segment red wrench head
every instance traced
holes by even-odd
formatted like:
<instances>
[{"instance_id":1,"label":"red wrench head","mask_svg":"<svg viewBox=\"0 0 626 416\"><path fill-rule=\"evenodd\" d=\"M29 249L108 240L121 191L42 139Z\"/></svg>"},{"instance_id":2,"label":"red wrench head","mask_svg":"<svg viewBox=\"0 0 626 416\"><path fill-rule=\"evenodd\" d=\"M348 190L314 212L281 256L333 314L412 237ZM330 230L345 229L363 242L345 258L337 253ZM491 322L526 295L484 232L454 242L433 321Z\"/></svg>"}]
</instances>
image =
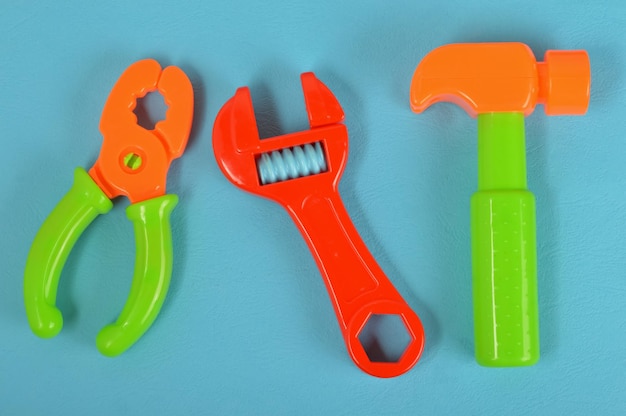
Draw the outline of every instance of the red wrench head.
<instances>
[{"instance_id":1,"label":"red wrench head","mask_svg":"<svg viewBox=\"0 0 626 416\"><path fill-rule=\"evenodd\" d=\"M590 88L590 70L589 59L585 51L548 51L545 55L545 62L537 62L529 47L521 43L477 43L475 44L451 44L437 48L424 57L416 69L412 81L410 94L412 109L416 112L421 112L434 103L442 101L452 102L462 107L472 116L482 113L497 112L521 112L528 116L538 103L544 104L547 115L569 114L573 115L584 114L588 107Z\"/></svg>"},{"instance_id":2,"label":"red wrench head","mask_svg":"<svg viewBox=\"0 0 626 416\"><path fill-rule=\"evenodd\" d=\"M311 130L260 140L249 89L245 87L239 88L231 99L225 103L216 118L213 131L213 148L218 165L226 177L237 186L245 190L283 202L299 195L310 194L313 188L330 184L336 188L347 159L348 147L348 137L346 127L341 123L344 114L339 103L330 90L310 72L301 74L301 81ZM265 185L261 184L257 167L257 160L263 154L313 143L320 143L326 159L327 169L322 173Z\"/></svg>"}]
</instances>

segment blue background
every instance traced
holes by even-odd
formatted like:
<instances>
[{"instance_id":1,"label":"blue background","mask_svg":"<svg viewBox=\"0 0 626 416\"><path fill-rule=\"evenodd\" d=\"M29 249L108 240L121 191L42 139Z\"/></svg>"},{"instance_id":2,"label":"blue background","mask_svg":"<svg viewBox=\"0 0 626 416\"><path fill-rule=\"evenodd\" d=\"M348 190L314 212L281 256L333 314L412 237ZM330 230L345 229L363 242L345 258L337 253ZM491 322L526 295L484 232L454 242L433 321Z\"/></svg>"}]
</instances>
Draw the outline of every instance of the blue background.
<instances>
[{"instance_id":1,"label":"blue background","mask_svg":"<svg viewBox=\"0 0 626 416\"><path fill-rule=\"evenodd\" d=\"M626 162L626 3L622 1L418 1L153 2L5 2L0 12L0 190L0 273L0 413L4 415L73 414L312 414L424 414L516 414L626 415ZM409 109L408 90L414 68L427 52L448 42L517 41L528 43L539 58L548 49L586 49L590 55L593 79L589 111L585 117L546 117L541 107L526 120L529 186L537 198L539 283L542 359L532 368L492 369L479 367L473 359L469 221L469 199L476 186L476 124L458 107L442 103L417 116ZM172 215L175 262L171 289L159 318L138 344L115 360L100 356L94 344L98 329L115 319L127 298L134 261L134 240L131 224L124 216L128 201L120 199L110 213L97 219L79 241L68 260L60 284L58 302L65 316L65 329L53 340L40 340L31 333L24 312L22 293L23 268L30 244L46 216L71 185L74 167L93 165L101 144L98 124L104 102L113 84L128 65L147 56L181 67L193 81L196 103L194 126L187 151L169 170L168 192L178 194L181 202ZM347 355L325 288L307 247L287 214L277 204L234 188L218 170L211 148L211 126L219 108L241 86L250 85L263 137L308 128L298 75L313 70L333 91L344 108L352 146L340 190L347 209L371 252L424 324L427 340L422 359L409 373L394 379L376 379L358 370Z\"/></svg>"}]
</instances>

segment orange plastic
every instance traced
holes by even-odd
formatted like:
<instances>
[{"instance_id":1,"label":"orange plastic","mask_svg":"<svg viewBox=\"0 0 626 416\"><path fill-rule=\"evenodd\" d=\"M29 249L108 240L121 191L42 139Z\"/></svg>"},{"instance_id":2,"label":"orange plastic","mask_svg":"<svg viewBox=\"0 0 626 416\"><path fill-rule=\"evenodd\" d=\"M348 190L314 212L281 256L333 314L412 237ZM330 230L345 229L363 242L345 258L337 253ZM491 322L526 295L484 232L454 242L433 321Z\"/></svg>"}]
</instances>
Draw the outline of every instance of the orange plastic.
<instances>
[{"instance_id":1,"label":"orange plastic","mask_svg":"<svg viewBox=\"0 0 626 416\"><path fill-rule=\"evenodd\" d=\"M586 51L546 51L545 62L537 62L530 48L522 43L478 43L476 44L452 44L439 47L428 54L419 64L412 79L411 90L411 107L416 112L421 112L434 103L443 101L452 102L462 107L473 117L480 113L501 112L521 112L528 116L532 112L537 104L544 104L547 115L575 115L584 114L587 110L590 91L590 66Z\"/></svg>"},{"instance_id":2,"label":"orange plastic","mask_svg":"<svg viewBox=\"0 0 626 416\"><path fill-rule=\"evenodd\" d=\"M147 59L133 64L125 71L113 88L105 105L100 123L100 129L104 139L100 154L89 174L110 199L123 194L133 203L165 195L167 173L172 160L181 156L185 149L190 132L193 114L193 91L188 78L179 68L172 66L162 69L157 60ZM155 90L160 92L168 107L164 120L158 122L153 130L147 130L137 124L137 118L133 111L138 99ZM140 160L137 167L128 162L133 159Z\"/></svg>"},{"instance_id":3,"label":"orange plastic","mask_svg":"<svg viewBox=\"0 0 626 416\"><path fill-rule=\"evenodd\" d=\"M388 279L360 237L343 204L337 189L348 156L348 134L345 126L340 123L343 119L343 110L330 90L311 73L303 73L301 78L311 130L260 140L249 90L242 87L221 109L216 119L213 134L213 148L219 166L227 178L240 188L276 201L287 210L303 235L319 267L334 307L347 348L354 362L364 371L377 377L393 377L408 371L418 360L423 349L424 335L421 322ZM260 185L255 159L259 154L314 142L321 142L325 153L328 168L325 172L266 185ZM392 314L401 316L411 340L398 362L372 362L357 337L372 314Z\"/></svg>"}]
</instances>

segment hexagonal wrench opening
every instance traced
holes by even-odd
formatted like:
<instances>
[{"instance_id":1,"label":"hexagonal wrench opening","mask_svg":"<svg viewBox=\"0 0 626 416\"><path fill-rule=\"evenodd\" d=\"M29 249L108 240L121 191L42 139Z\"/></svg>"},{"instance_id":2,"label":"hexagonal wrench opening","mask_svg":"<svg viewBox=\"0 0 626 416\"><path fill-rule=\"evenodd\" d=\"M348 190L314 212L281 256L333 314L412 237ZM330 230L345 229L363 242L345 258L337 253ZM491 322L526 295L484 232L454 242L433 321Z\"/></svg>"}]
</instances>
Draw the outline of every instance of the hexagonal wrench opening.
<instances>
[{"instance_id":1,"label":"hexagonal wrench opening","mask_svg":"<svg viewBox=\"0 0 626 416\"><path fill-rule=\"evenodd\" d=\"M371 362L386 362L391 363L398 362L413 339L404 322L400 315L392 314L372 314L357 337Z\"/></svg>"}]
</instances>

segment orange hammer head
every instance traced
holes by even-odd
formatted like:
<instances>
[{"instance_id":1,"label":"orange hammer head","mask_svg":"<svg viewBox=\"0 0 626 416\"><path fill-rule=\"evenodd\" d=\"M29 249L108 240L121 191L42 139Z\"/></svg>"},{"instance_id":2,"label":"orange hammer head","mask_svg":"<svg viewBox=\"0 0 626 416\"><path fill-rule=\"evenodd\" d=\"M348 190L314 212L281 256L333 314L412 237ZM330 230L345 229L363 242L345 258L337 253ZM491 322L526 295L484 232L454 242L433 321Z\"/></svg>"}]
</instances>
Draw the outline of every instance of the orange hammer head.
<instances>
[{"instance_id":1,"label":"orange hammer head","mask_svg":"<svg viewBox=\"0 0 626 416\"><path fill-rule=\"evenodd\" d=\"M585 51L547 51L543 62L537 62L530 48L523 43L478 43L474 44L451 44L437 48L424 57L416 69L412 81L410 95L412 111L421 112L434 103L442 101L454 102L474 117L480 113L503 112L521 112L528 116L539 102L543 104L547 115L580 115L585 113L588 106L590 90L590 67L588 55Z\"/></svg>"}]
</instances>

